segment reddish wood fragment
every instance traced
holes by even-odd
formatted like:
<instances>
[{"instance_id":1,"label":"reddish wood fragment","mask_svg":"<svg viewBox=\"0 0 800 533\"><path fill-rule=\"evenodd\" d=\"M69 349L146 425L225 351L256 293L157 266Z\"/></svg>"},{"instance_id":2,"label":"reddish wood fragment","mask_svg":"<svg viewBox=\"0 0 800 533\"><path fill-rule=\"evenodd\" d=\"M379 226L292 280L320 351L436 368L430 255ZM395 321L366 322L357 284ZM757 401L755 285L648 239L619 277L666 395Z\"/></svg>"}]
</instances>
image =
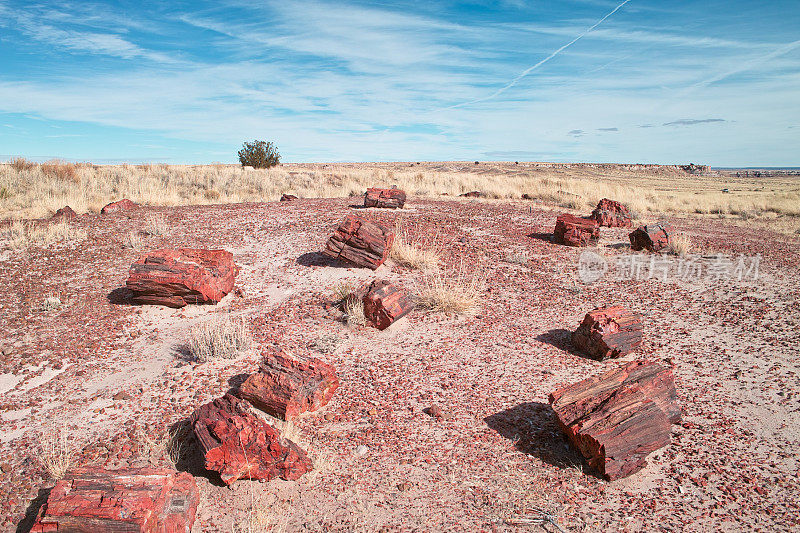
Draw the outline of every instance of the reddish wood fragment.
<instances>
[{"instance_id":1,"label":"reddish wood fragment","mask_svg":"<svg viewBox=\"0 0 800 533\"><path fill-rule=\"evenodd\" d=\"M594 219L584 218L565 213L562 213L557 219L554 231L554 240L558 243L570 246L581 247L596 244L599 238L599 225Z\"/></svg>"},{"instance_id":2,"label":"reddish wood fragment","mask_svg":"<svg viewBox=\"0 0 800 533\"><path fill-rule=\"evenodd\" d=\"M646 466L646 457L653 451L670 443L670 425L680 420L680 409L677 404L672 369L660 362L635 361L605 373L559 389L550 395L550 403L564 432L572 443L595 469L606 479L613 480L628 476Z\"/></svg>"},{"instance_id":3,"label":"reddish wood fragment","mask_svg":"<svg viewBox=\"0 0 800 533\"><path fill-rule=\"evenodd\" d=\"M370 221L354 214L350 214L343 221L328 240L322 253L330 257L345 260L358 266L376 269L384 262L387 257L394 239L394 234L386 228L379 224Z\"/></svg>"},{"instance_id":4,"label":"reddish wood fragment","mask_svg":"<svg viewBox=\"0 0 800 533\"><path fill-rule=\"evenodd\" d=\"M676 233L674 229L668 222L660 222L652 225L641 226L629 234L632 251L646 250L652 252L656 252L668 249L670 245L670 237Z\"/></svg>"},{"instance_id":5,"label":"reddish wood fragment","mask_svg":"<svg viewBox=\"0 0 800 533\"><path fill-rule=\"evenodd\" d=\"M362 299L365 317L368 324L380 330L386 329L393 323L405 316L414 308L414 302L408 293L401 287L384 280L375 280L368 283L352 294L351 298Z\"/></svg>"},{"instance_id":6,"label":"reddish wood fragment","mask_svg":"<svg viewBox=\"0 0 800 533\"><path fill-rule=\"evenodd\" d=\"M293 355L283 351L277 353L266 353L257 372L251 374L239 388L238 395L260 409L276 417L290 421L301 413L314 411L327 404L338 387L339 383L335 368L319 359Z\"/></svg>"},{"instance_id":7,"label":"reddish wood fragment","mask_svg":"<svg viewBox=\"0 0 800 533\"><path fill-rule=\"evenodd\" d=\"M150 468L107 470L96 468L86 468L69 472L69 478L56 483L31 530L33 533L54 532L103 533L133 532L150 533L174 533L191 531L199 499L198 489L191 474L160 468Z\"/></svg>"},{"instance_id":8,"label":"reddish wood fragment","mask_svg":"<svg viewBox=\"0 0 800 533\"><path fill-rule=\"evenodd\" d=\"M406 194L404 190L397 189L368 188L364 197L364 207L391 208L402 208L406 200Z\"/></svg>"},{"instance_id":9,"label":"reddish wood fragment","mask_svg":"<svg viewBox=\"0 0 800 533\"><path fill-rule=\"evenodd\" d=\"M204 405L197 409L190 419L194 433L198 440L202 449L207 469L219 472L222 481L229 485L235 481L244 478L266 481L279 476L287 480L295 480L311 469L312 465L305 452L293 442L280 436L275 429L250 411L248 403L230 394L226 395Z\"/></svg>"},{"instance_id":10,"label":"reddish wood fragment","mask_svg":"<svg viewBox=\"0 0 800 533\"><path fill-rule=\"evenodd\" d=\"M597 221L600 226L613 227L632 227L632 222L631 217L627 208L619 202L604 198L598 204L592 213L592 218Z\"/></svg>"},{"instance_id":11,"label":"reddish wood fragment","mask_svg":"<svg viewBox=\"0 0 800 533\"><path fill-rule=\"evenodd\" d=\"M182 307L188 304L217 303L233 289L236 272L232 254L224 250L211 250L181 248L157 250L142 256L131 266L126 286L133 294L134 303L163 305L171 307Z\"/></svg>"},{"instance_id":12,"label":"reddish wood fragment","mask_svg":"<svg viewBox=\"0 0 800 533\"><path fill-rule=\"evenodd\" d=\"M109 203L101 209L101 214L107 214L127 210L133 209L139 207L136 203L128 199L123 199L118 201Z\"/></svg>"},{"instance_id":13,"label":"reddish wood fragment","mask_svg":"<svg viewBox=\"0 0 800 533\"><path fill-rule=\"evenodd\" d=\"M640 317L621 306L611 306L598 308L587 313L579 327L572 335L572 341L575 346L594 359L601 360L623 356L633 351L642 344L642 326Z\"/></svg>"}]
</instances>

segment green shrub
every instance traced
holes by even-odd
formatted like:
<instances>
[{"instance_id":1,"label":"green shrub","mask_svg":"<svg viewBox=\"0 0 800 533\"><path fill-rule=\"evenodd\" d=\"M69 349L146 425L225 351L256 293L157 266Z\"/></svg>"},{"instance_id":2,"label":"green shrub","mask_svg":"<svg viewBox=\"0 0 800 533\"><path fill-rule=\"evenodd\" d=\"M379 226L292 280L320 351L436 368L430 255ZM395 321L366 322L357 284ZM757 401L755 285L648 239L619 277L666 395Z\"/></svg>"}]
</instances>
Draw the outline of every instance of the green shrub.
<instances>
[{"instance_id":1,"label":"green shrub","mask_svg":"<svg viewBox=\"0 0 800 533\"><path fill-rule=\"evenodd\" d=\"M280 161L280 156L272 142L256 141L243 143L243 148L238 153L242 166L250 166L256 168L269 168L278 165Z\"/></svg>"}]
</instances>

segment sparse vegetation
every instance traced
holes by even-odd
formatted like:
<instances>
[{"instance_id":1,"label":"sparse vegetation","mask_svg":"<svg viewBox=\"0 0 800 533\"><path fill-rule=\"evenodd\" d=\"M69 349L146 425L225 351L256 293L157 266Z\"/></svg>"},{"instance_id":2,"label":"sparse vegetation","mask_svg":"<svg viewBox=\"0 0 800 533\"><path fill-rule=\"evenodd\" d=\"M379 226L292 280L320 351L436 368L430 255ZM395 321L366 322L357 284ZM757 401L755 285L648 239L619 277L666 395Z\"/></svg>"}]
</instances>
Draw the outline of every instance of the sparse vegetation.
<instances>
[{"instance_id":1,"label":"sparse vegetation","mask_svg":"<svg viewBox=\"0 0 800 533\"><path fill-rule=\"evenodd\" d=\"M178 429L170 430L154 437L141 428L136 428L135 439L140 454L154 464L158 464L161 460L166 460L174 469L181 458L185 448L184 444L187 436L184 428L180 427Z\"/></svg>"},{"instance_id":2,"label":"sparse vegetation","mask_svg":"<svg viewBox=\"0 0 800 533\"><path fill-rule=\"evenodd\" d=\"M203 362L218 358L235 358L239 353L248 349L252 343L252 338L244 318L234 319L227 317L223 319L216 319L191 328L189 335L188 346L189 352L196 361Z\"/></svg>"},{"instance_id":3,"label":"sparse vegetation","mask_svg":"<svg viewBox=\"0 0 800 533\"><path fill-rule=\"evenodd\" d=\"M18 171L24 171L29 170L35 167L36 163L33 162L21 157L12 158L9 163L14 170Z\"/></svg>"},{"instance_id":4,"label":"sparse vegetation","mask_svg":"<svg viewBox=\"0 0 800 533\"><path fill-rule=\"evenodd\" d=\"M529 256L525 254L520 254L511 252L507 252L503 257L502 261L509 263L521 265L527 265L530 260Z\"/></svg>"},{"instance_id":5,"label":"sparse vegetation","mask_svg":"<svg viewBox=\"0 0 800 533\"><path fill-rule=\"evenodd\" d=\"M79 182L78 169L77 165L59 160L52 160L40 165L41 171L46 177L64 181Z\"/></svg>"},{"instance_id":6,"label":"sparse vegetation","mask_svg":"<svg viewBox=\"0 0 800 533\"><path fill-rule=\"evenodd\" d=\"M127 248L135 250L141 250L143 242L142 236L139 231L133 230L124 235L122 246L123 244L123 248Z\"/></svg>"},{"instance_id":7,"label":"sparse vegetation","mask_svg":"<svg viewBox=\"0 0 800 533\"><path fill-rule=\"evenodd\" d=\"M340 344L341 340L336 334L324 334L312 341L309 345L309 347L325 354L333 353Z\"/></svg>"},{"instance_id":8,"label":"sparse vegetation","mask_svg":"<svg viewBox=\"0 0 800 533\"><path fill-rule=\"evenodd\" d=\"M472 272L468 272L462 261L458 268L447 271L438 271L423 277L417 292L417 303L421 306L439 312L457 314L471 314L478 309L483 299L483 293L485 286L485 274L480 267L476 267Z\"/></svg>"},{"instance_id":9,"label":"sparse vegetation","mask_svg":"<svg viewBox=\"0 0 800 533\"><path fill-rule=\"evenodd\" d=\"M431 241L427 242L423 242L418 245L414 244L407 229L403 225L402 221L398 220L395 226L395 236L390 253L390 257L400 265L413 269L428 270L436 268L439 262L439 259L435 244Z\"/></svg>"},{"instance_id":10,"label":"sparse vegetation","mask_svg":"<svg viewBox=\"0 0 800 533\"><path fill-rule=\"evenodd\" d=\"M6 242L7 246L13 249L17 249L32 245L47 245L59 242L79 242L86 239L88 234L83 230L74 228L65 221L50 223L38 224L34 222L15 220L0 231L0 238Z\"/></svg>"},{"instance_id":11,"label":"sparse vegetation","mask_svg":"<svg viewBox=\"0 0 800 533\"><path fill-rule=\"evenodd\" d=\"M238 153L240 162L242 166L249 166L258 169L266 168L267 169L278 165L280 161L280 155L272 142L268 142L256 140L257 141L247 142L243 143L243 147Z\"/></svg>"},{"instance_id":12,"label":"sparse vegetation","mask_svg":"<svg viewBox=\"0 0 800 533\"><path fill-rule=\"evenodd\" d=\"M147 216L145 223L144 234L151 236L160 236L167 233L168 227L165 219L162 215L156 214L152 214Z\"/></svg>"},{"instance_id":13,"label":"sparse vegetation","mask_svg":"<svg viewBox=\"0 0 800 533\"><path fill-rule=\"evenodd\" d=\"M366 318L364 312L364 306L362 298L346 298L344 301L343 311L345 320L349 326L362 326L366 324Z\"/></svg>"},{"instance_id":14,"label":"sparse vegetation","mask_svg":"<svg viewBox=\"0 0 800 533\"><path fill-rule=\"evenodd\" d=\"M361 196L366 188L377 184L388 187L395 185L414 197L456 196L466 191L479 190L489 199L520 199L524 193L531 204L566 207L589 212L603 196L625 203L643 221L669 212L724 217L735 223L743 222L734 213L751 212L755 217L746 222L794 235L800 228L800 192L793 177L738 178L726 176L693 176L669 167L603 168L575 165L555 167L526 164L486 164L480 166L481 173L471 164L448 163L422 169L417 165L405 169L389 164L370 164L308 164L283 166L269 170L269 179L265 179L266 170L244 171L237 165L122 165L108 166L74 165L79 180L60 179L42 171L41 164L17 171L11 164L0 165L0 187L10 191L4 199L0 194L0 218L36 218L50 215L58 208L69 205L79 213L88 211L97 212L110 201L124 197L141 204L162 206L196 204L229 203L248 201L276 201L286 190L305 198ZM729 188L729 193L720 192L722 188Z\"/></svg>"},{"instance_id":15,"label":"sparse vegetation","mask_svg":"<svg viewBox=\"0 0 800 533\"><path fill-rule=\"evenodd\" d=\"M39 307L40 311L47 312L57 310L61 308L63 304L60 298L56 296L49 296L44 298L42 302Z\"/></svg>"},{"instance_id":16,"label":"sparse vegetation","mask_svg":"<svg viewBox=\"0 0 800 533\"><path fill-rule=\"evenodd\" d=\"M684 233L678 233L678 234L670 236L669 245L670 243L670 252L679 256L684 256L692 252L693 244L690 237Z\"/></svg>"},{"instance_id":17,"label":"sparse vegetation","mask_svg":"<svg viewBox=\"0 0 800 533\"><path fill-rule=\"evenodd\" d=\"M40 442L39 460L41 465L48 476L53 480L61 480L71 467L78 449L76 442L69 439L68 432L66 427L61 427L55 432L42 435Z\"/></svg>"}]
</instances>

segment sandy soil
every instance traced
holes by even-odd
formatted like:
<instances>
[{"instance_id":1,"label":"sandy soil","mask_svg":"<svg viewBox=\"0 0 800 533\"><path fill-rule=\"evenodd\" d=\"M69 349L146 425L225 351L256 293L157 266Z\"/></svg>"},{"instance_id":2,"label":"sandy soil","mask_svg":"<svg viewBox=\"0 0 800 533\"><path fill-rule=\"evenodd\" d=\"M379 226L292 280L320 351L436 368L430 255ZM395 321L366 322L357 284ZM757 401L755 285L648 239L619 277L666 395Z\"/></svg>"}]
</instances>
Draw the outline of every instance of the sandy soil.
<instances>
[{"instance_id":1,"label":"sandy soil","mask_svg":"<svg viewBox=\"0 0 800 533\"><path fill-rule=\"evenodd\" d=\"M612 273L588 286L576 276L580 252L548 241L557 214L521 201L411 200L403 212L357 211L367 217L391 224L401 215L412 236L436 241L446 267L480 265L488 277L484 305L473 317L454 317L417 310L386 331L345 326L338 311L328 307L335 284L378 276L398 280L413 291L422 274L387 263L376 272L331 264L317 255L332 228L352 209L353 198L201 207L145 208L119 215L87 215L72 223L88 231L87 242L7 252L0 257L0 349L0 527L23 532L51 485L39 463L42 437L66 429L80 450L75 464L136 465L160 459L146 456L136 429L157 435L186 418L199 405L219 395L257 366L258 348L274 344L294 350L309 350L337 366L342 385L326 409L301 418L295 425L319 470L296 481L238 482L229 488L198 468L195 448L187 442L179 467L196 472L202 495L195 531L229 531L245 522L296 530L507 531L532 528L524 519L540 517L536 508L552 513L568 531L791 531L800 526L800 472L797 453L800 440L800 271L800 240L759 229L731 226L720 220L673 219L702 249L728 254L762 254L759 279L617 280ZM551 390L619 364L586 360L570 348L569 335L589 309L606 302L625 304L644 315L646 336L643 350L624 359L647 358L672 362L685 421L675 426L672 445L655 453L644 471L610 484L595 477L561 435L546 400ZM179 310L119 305L115 297L139 251L122 247L126 233L143 228L151 213L162 213L170 227L166 235L144 238L144 249L168 246L221 247L232 251L241 270L236 282L241 294L229 294L218 306L192 306ZM187 359L184 345L189 327L224 313L247 318L257 346L240 358L199 364ZM626 254L627 229L604 229L598 252L613 261ZM62 308L43 312L40 305L47 296L59 296ZM435 403L451 416L440 421L423 412ZM335 349L318 351L321 337Z\"/></svg>"}]
</instances>

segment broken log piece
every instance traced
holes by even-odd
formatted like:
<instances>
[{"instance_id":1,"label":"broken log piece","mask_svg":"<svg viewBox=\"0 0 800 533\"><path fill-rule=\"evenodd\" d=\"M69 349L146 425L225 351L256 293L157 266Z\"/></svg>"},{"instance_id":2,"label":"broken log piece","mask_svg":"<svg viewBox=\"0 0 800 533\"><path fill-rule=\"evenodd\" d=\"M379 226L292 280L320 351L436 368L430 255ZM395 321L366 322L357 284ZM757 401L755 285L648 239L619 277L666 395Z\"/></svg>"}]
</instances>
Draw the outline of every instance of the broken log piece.
<instances>
[{"instance_id":1,"label":"broken log piece","mask_svg":"<svg viewBox=\"0 0 800 533\"><path fill-rule=\"evenodd\" d=\"M76 218L77 214L71 207L67 205L57 210L51 218L51 220L61 221L64 220L72 220Z\"/></svg>"},{"instance_id":2,"label":"broken log piece","mask_svg":"<svg viewBox=\"0 0 800 533\"><path fill-rule=\"evenodd\" d=\"M366 284L348 298L362 299L363 303L364 314L368 324L380 330L386 329L393 323L405 316L414 308L414 302L408 293L401 287L384 280L375 280Z\"/></svg>"},{"instance_id":3,"label":"broken log piece","mask_svg":"<svg viewBox=\"0 0 800 533\"><path fill-rule=\"evenodd\" d=\"M604 198L600 200L598 204L591 214L592 218L597 221L600 226L613 227L632 227L632 222L630 213L626 207L619 202Z\"/></svg>"},{"instance_id":4,"label":"broken log piece","mask_svg":"<svg viewBox=\"0 0 800 533\"><path fill-rule=\"evenodd\" d=\"M280 199L281 202L287 202L296 200L299 198L295 195L294 195L283 193Z\"/></svg>"},{"instance_id":5,"label":"broken log piece","mask_svg":"<svg viewBox=\"0 0 800 533\"><path fill-rule=\"evenodd\" d=\"M641 226L629 234L629 238L631 243L631 249L635 251L644 250L652 252L657 252L668 249L670 245L670 238L675 232L674 228L667 222L657 222L659 223Z\"/></svg>"},{"instance_id":6,"label":"broken log piece","mask_svg":"<svg viewBox=\"0 0 800 533\"><path fill-rule=\"evenodd\" d=\"M328 240L322 253L330 257L347 261L357 266L370 268L376 270L387 258L393 242L394 234L382 225L372 222L354 214L350 214L343 221Z\"/></svg>"},{"instance_id":7,"label":"broken log piece","mask_svg":"<svg viewBox=\"0 0 800 533\"><path fill-rule=\"evenodd\" d=\"M178 308L190 304L217 303L232 290L237 270L231 253L224 250L211 250L181 248L157 250L142 256L131 266L126 286L133 293L132 302L140 304L152 304Z\"/></svg>"},{"instance_id":8,"label":"broken log piece","mask_svg":"<svg viewBox=\"0 0 800 533\"><path fill-rule=\"evenodd\" d=\"M169 533L187 532L192 529L199 500L199 492L193 477L189 474L168 469L147 467L110 470L95 468L84 468L71 471L68 478L58 481L40 510L31 533L57 532L116 533L120 532Z\"/></svg>"},{"instance_id":9,"label":"broken log piece","mask_svg":"<svg viewBox=\"0 0 800 533\"><path fill-rule=\"evenodd\" d=\"M681 416L671 368L659 362L635 361L624 366L559 389L550 394L549 400L563 430L573 445L582 453L591 467L608 480L620 479L636 472L646 465L646 457L652 452L670 443L671 424L679 421Z\"/></svg>"},{"instance_id":10,"label":"broken log piece","mask_svg":"<svg viewBox=\"0 0 800 533\"><path fill-rule=\"evenodd\" d=\"M557 219L554 231L555 242L570 246L581 247L596 244L599 238L599 224L593 219L580 217L565 213L562 213Z\"/></svg>"},{"instance_id":11,"label":"broken log piece","mask_svg":"<svg viewBox=\"0 0 800 533\"><path fill-rule=\"evenodd\" d=\"M617 358L632 352L642 344L642 324L639 316L621 306L599 307L586 314L582 322L572 336L572 342L579 349L594 359L601 360L612 358Z\"/></svg>"},{"instance_id":12,"label":"broken log piece","mask_svg":"<svg viewBox=\"0 0 800 533\"><path fill-rule=\"evenodd\" d=\"M270 415L286 420L291 420L303 412L315 411L327 404L340 384L334 367L319 359L296 356L282 351L278 353L267 353L259 365L259 370L248 377L238 390L237 395Z\"/></svg>"},{"instance_id":13,"label":"broken log piece","mask_svg":"<svg viewBox=\"0 0 800 533\"><path fill-rule=\"evenodd\" d=\"M403 208L406 199L406 195L405 191L398 189L368 188L364 196L364 207L391 208Z\"/></svg>"},{"instance_id":14,"label":"broken log piece","mask_svg":"<svg viewBox=\"0 0 800 533\"><path fill-rule=\"evenodd\" d=\"M132 201L128 199L123 199L118 201L112 202L108 204L101 209L101 214L107 214L133 209L139 207L139 205Z\"/></svg>"},{"instance_id":15,"label":"broken log piece","mask_svg":"<svg viewBox=\"0 0 800 533\"><path fill-rule=\"evenodd\" d=\"M313 468L305 452L293 442L280 436L277 430L251 412L248 403L229 393L198 408L190 418L191 425L202 450L206 469L218 472L222 481L228 485L241 478L267 481L279 476L287 480L295 480Z\"/></svg>"}]
</instances>

